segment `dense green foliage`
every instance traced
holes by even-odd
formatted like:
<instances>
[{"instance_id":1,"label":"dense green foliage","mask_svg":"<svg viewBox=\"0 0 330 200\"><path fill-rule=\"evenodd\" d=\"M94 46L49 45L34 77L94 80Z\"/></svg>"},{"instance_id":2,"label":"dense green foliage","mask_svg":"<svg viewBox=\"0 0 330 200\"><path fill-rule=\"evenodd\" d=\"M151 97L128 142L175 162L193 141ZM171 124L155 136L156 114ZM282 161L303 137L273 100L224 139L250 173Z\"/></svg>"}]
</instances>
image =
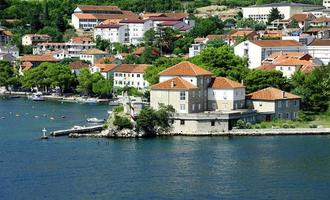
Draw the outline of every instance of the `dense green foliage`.
<instances>
[{"instance_id":1,"label":"dense green foliage","mask_svg":"<svg viewBox=\"0 0 330 200\"><path fill-rule=\"evenodd\" d=\"M159 82L159 77L158 73L164 70L169 67L174 65L182 61L184 59L178 58L159 58L154 62L152 66L148 67L145 72L144 75L145 80L147 80L151 85Z\"/></svg>"},{"instance_id":2,"label":"dense green foliage","mask_svg":"<svg viewBox=\"0 0 330 200\"><path fill-rule=\"evenodd\" d=\"M54 88L59 87L61 92L71 89L75 82L75 78L70 69L69 66L57 63L49 63L45 62L36 67L31 69L26 72L25 73L21 80L22 84L23 87L28 89L36 87L40 90L47 91L50 89Z\"/></svg>"},{"instance_id":3,"label":"dense green foliage","mask_svg":"<svg viewBox=\"0 0 330 200\"><path fill-rule=\"evenodd\" d=\"M169 129L171 126L170 122L169 124L169 119L173 114L175 110L172 106L167 106L161 105L159 109L156 111L153 109L149 107L143 108L140 112L138 116L136 121L137 127L138 130L143 131L148 135L152 136L156 134L161 128L161 131L165 131Z\"/></svg>"},{"instance_id":4,"label":"dense green foliage","mask_svg":"<svg viewBox=\"0 0 330 200\"><path fill-rule=\"evenodd\" d=\"M0 86L2 86L6 87L7 90L9 85L10 86L11 86L17 83L17 75L14 68L9 62L1 61L0 62Z\"/></svg>"},{"instance_id":5,"label":"dense green foliage","mask_svg":"<svg viewBox=\"0 0 330 200\"><path fill-rule=\"evenodd\" d=\"M133 126L131 122L128 118L123 116L115 115L113 123L113 125L117 126L119 130L126 129L131 129Z\"/></svg>"}]
</instances>

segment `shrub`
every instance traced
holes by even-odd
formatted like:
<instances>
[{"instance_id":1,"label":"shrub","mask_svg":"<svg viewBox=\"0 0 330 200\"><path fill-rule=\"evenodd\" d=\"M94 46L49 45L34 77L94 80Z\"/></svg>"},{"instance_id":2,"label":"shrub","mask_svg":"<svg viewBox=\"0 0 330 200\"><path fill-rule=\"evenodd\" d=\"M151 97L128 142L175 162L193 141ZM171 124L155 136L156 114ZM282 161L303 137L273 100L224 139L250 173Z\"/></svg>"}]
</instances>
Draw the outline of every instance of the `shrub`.
<instances>
[{"instance_id":1,"label":"shrub","mask_svg":"<svg viewBox=\"0 0 330 200\"><path fill-rule=\"evenodd\" d=\"M113 110L114 113L120 113L124 111L124 109L123 105L121 105L114 107Z\"/></svg>"},{"instance_id":2,"label":"shrub","mask_svg":"<svg viewBox=\"0 0 330 200\"><path fill-rule=\"evenodd\" d=\"M314 113L301 111L299 113L298 111L297 121L311 121L315 120L315 116L312 114Z\"/></svg>"},{"instance_id":3,"label":"shrub","mask_svg":"<svg viewBox=\"0 0 330 200\"><path fill-rule=\"evenodd\" d=\"M246 129L251 129L252 128L252 124L249 122L248 121L245 125Z\"/></svg>"},{"instance_id":4,"label":"shrub","mask_svg":"<svg viewBox=\"0 0 330 200\"><path fill-rule=\"evenodd\" d=\"M260 129L261 127L261 125L260 124L256 124L255 127L255 129Z\"/></svg>"},{"instance_id":5,"label":"shrub","mask_svg":"<svg viewBox=\"0 0 330 200\"><path fill-rule=\"evenodd\" d=\"M309 128L317 128L317 125L315 124L311 124L310 123Z\"/></svg>"},{"instance_id":6,"label":"shrub","mask_svg":"<svg viewBox=\"0 0 330 200\"><path fill-rule=\"evenodd\" d=\"M290 128L295 128L297 127L293 124L290 124Z\"/></svg>"},{"instance_id":7,"label":"shrub","mask_svg":"<svg viewBox=\"0 0 330 200\"><path fill-rule=\"evenodd\" d=\"M266 124L262 123L261 126L262 130L263 129L267 128Z\"/></svg>"},{"instance_id":8,"label":"shrub","mask_svg":"<svg viewBox=\"0 0 330 200\"><path fill-rule=\"evenodd\" d=\"M287 123L283 123L285 124L282 124L282 128L289 128L289 125Z\"/></svg>"},{"instance_id":9,"label":"shrub","mask_svg":"<svg viewBox=\"0 0 330 200\"><path fill-rule=\"evenodd\" d=\"M119 116L115 115L115 118L113 124L118 127L119 130L121 130L125 128L131 129L133 126L130 120L126 117Z\"/></svg>"},{"instance_id":10,"label":"shrub","mask_svg":"<svg viewBox=\"0 0 330 200\"><path fill-rule=\"evenodd\" d=\"M246 123L242 120L238 120L236 123L236 127L239 129L245 129L246 127Z\"/></svg>"}]
</instances>

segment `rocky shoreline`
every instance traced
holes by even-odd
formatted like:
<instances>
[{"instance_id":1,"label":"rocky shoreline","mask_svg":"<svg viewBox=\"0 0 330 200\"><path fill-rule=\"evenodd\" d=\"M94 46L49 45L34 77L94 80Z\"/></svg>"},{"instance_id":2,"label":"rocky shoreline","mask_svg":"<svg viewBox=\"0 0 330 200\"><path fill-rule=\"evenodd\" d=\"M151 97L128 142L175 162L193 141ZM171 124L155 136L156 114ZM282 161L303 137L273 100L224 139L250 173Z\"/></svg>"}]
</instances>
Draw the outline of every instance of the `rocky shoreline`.
<instances>
[{"instance_id":1,"label":"rocky shoreline","mask_svg":"<svg viewBox=\"0 0 330 200\"><path fill-rule=\"evenodd\" d=\"M200 136L198 137L205 136L220 136L224 137L241 136L275 136L310 135L330 135L330 128L298 128L294 129L238 129L227 132L197 133L160 133L154 136ZM137 138L150 137L143 133L139 133L133 130L129 129L117 130L114 128L110 128L97 133L79 134L78 133L70 134L69 137L74 138L86 137L101 138Z\"/></svg>"}]
</instances>

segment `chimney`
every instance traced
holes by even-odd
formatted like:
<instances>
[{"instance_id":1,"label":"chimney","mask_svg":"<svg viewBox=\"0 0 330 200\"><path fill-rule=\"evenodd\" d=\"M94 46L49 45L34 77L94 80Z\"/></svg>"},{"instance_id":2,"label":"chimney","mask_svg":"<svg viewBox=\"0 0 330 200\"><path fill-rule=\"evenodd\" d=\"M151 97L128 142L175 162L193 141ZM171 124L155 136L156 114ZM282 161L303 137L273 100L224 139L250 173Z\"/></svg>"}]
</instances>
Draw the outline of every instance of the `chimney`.
<instances>
[{"instance_id":1,"label":"chimney","mask_svg":"<svg viewBox=\"0 0 330 200\"><path fill-rule=\"evenodd\" d=\"M241 85L244 86L244 80L242 78L241 83Z\"/></svg>"},{"instance_id":2,"label":"chimney","mask_svg":"<svg viewBox=\"0 0 330 200\"><path fill-rule=\"evenodd\" d=\"M173 79L171 82L171 88L174 88L175 85Z\"/></svg>"},{"instance_id":3,"label":"chimney","mask_svg":"<svg viewBox=\"0 0 330 200\"><path fill-rule=\"evenodd\" d=\"M284 91L282 91L282 97L285 98L286 98L286 92Z\"/></svg>"}]
</instances>

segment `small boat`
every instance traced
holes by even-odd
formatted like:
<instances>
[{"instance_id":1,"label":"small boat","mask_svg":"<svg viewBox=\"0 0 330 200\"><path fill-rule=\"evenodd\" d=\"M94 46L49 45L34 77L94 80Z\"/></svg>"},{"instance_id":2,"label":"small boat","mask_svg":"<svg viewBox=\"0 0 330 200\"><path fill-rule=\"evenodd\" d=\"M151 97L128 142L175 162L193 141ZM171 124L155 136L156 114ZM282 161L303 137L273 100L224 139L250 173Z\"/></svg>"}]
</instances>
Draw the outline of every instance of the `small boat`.
<instances>
[{"instance_id":1,"label":"small boat","mask_svg":"<svg viewBox=\"0 0 330 200\"><path fill-rule=\"evenodd\" d=\"M94 123L102 123L106 120L102 119L94 118L89 118L88 117L87 122Z\"/></svg>"},{"instance_id":2,"label":"small boat","mask_svg":"<svg viewBox=\"0 0 330 200\"><path fill-rule=\"evenodd\" d=\"M33 101L44 101L44 97L43 97L41 92L36 92L38 93L33 93L32 96L27 97Z\"/></svg>"},{"instance_id":3,"label":"small boat","mask_svg":"<svg viewBox=\"0 0 330 200\"><path fill-rule=\"evenodd\" d=\"M98 103L98 99L94 98L88 98L86 99L81 99L77 101L80 103L86 103L93 104Z\"/></svg>"},{"instance_id":4,"label":"small boat","mask_svg":"<svg viewBox=\"0 0 330 200\"><path fill-rule=\"evenodd\" d=\"M114 100L116 101L110 101L109 104L111 106L117 106L121 103L120 102L119 100Z\"/></svg>"},{"instance_id":5,"label":"small boat","mask_svg":"<svg viewBox=\"0 0 330 200\"><path fill-rule=\"evenodd\" d=\"M107 112L110 116L112 114L112 110L108 110Z\"/></svg>"}]
</instances>

